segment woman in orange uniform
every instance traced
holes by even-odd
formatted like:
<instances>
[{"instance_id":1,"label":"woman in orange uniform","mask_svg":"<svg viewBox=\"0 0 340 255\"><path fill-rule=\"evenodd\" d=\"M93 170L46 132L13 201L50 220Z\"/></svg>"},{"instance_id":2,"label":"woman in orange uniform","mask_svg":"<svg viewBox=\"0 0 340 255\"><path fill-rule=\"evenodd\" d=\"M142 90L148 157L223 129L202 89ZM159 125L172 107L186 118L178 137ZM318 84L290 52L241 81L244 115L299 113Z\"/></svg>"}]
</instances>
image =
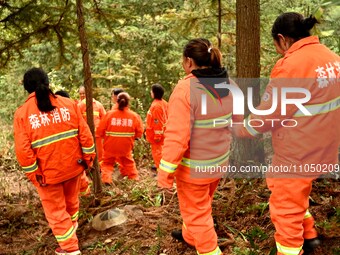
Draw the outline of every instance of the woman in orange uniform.
<instances>
[{"instance_id":1,"label":"woman in orange uniform","mask_svg":"<svg viewBox=\"0 0 340 255\"><path fill-rule=\"evenodd\" d=\"M217 242L217 235L215 231L212 215L212 201L214 192L218 185L220 179L224 173L220 170L228 166L231 139L231 133L227 127L231 119L235 119L232 115L232 97L225 85L230 83L226 69L222 65L222 57L220 51L216 48L206 39L193 39L185 46L183 54L183 67L187 75L184 79L178 82L170 98L168 108L168 121L166 126L162 157L158 172L158 186L162 188L172 188L175 177L176 179L178 199L183 223L181 231L173 231L172 236L177 239L185 241L196 248L198 254L213 255L218 255L222 254Z\"/></svg>"},{"instance_id":2,"label":"woman in orange uniform","mask_svg":"<svg viewBox=\"0 0 340 255\"><path fill-rule=\"evenodd\" d=\"M320 244L314 225L314 220L308 209L309 205L309 197L312 187L312 181L322 173L334 170L338 167L338 150L340 143L340 57L319 42L318 37L310 35L310 31L318 21L313 17L304 18L300 13L284 13L277 18L272 27L272 34L277 52L283 56L275 65L271 74L271 80L267 87L260 104L256 109L261 110L270 109L274 100L273 91L279 91L279 96L283 89L294 87L307 89L312 97L302 105L286 104L286 115L282 114L281 99L277 102L278 108L271 115L259 115L251 114L245 121L243 126L237 126L235 130L236 135L246 137L254 137L258 134L271 131L274 153L271 167L284 170L274 173L267 173L267 184L271 192L269 203L271 219L276 229L275 238L278 255L290 255L309 254ZM288 93L290 99L300 100L305 96L300 93ZM265 119L275 119L275 125ZM324 170L320 173L320 167Z\"/></svg>"},{"instance_id":3,"label":"woman in orange uniform","mask_svg":"<svg viewBox=\"0 0 340 255\"><path fill-rule=\"evenodd\" d=\"M111 184L112 182L113 163L118 162L120 166L120 171L122 176L128 176L128 178L138 180L138 173L132 153L134 143L135 139L141 138L143 131L143 124L140 116L136 113L129 109L130 96L125 92L123 92L118 95L117 101L118 105L118 109L109 111L101 121L96 132L97 136L104 139L104 149L103 162L101 166L102 178L103 183Z\"/></svg>"},{"instance_id":4,"label":"woman in orange uniform","mask_svg":"<svg viewBox=\"0 0 340 255\"><path fill-rule=\"evenodd\" d=\"M74 255L80 254L76 233L79 210L79 203L78 199L80 180L84 167L77 161L84 160L90 167L95 156L95 149L92 135L77 106L72 100L59 96L55 96L49 88L49 82L47 74L41 69L33 68L25 73L23 81L25 90L30 93L25 103L15 112L14 121L14 127L15 149L18 161L27 176L37 188L47 220L60 246L54 253L61 255L65 254Z\"/></svg>"},{"instance_id":5,"label":"woman in orange uniform","mask_svg":"<svg viewBox=\"0 0 340 255\"><path fill-rule=\"evenodd\" d=\"M167 120L168 114L167 107L168 109L167 102L163 99L164 92L164 88L159 84L154 84L151 88L151 97L154 99L147 114L146 123L146 137L147 141L151 144L152 155L156 169L158 168L162 155L162 148L164 140L164 135L165 125Z\"/></svg>"}]
</instances>

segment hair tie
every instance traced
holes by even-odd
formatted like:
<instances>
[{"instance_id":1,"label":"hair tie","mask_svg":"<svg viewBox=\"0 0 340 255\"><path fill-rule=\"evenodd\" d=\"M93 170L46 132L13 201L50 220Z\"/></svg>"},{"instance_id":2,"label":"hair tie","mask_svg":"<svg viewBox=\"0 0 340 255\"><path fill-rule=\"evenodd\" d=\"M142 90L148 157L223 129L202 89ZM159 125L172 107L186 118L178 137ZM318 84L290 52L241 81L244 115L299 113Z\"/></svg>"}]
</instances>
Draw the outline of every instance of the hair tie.
<instances>
[{"instance_id":1,"label":"hair tie","mask_svg":"<svg viewBox=\"0 0 340 255\"><path fill-rule=\"evenodd\" d=\"M209 47L208 49L208 53L211 53L212 47Z\"/></svg>"}]
</instances>

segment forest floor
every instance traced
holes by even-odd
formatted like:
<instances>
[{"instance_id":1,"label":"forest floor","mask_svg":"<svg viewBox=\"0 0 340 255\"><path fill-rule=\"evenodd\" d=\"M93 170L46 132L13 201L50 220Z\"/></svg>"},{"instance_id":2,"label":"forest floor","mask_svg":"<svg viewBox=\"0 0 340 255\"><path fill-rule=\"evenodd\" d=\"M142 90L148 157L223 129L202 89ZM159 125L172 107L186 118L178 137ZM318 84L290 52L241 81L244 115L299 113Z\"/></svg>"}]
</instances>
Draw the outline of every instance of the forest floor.
<instances>
[{"instance_id":1,"label":"forest floor","mask_svg":"<svg viewBox=\"0 0 340 255\"><path fill-rule=\"evenodd\" d=\"M172 229L181 229L181 219L176 195L162 194L156 187L156 179L153 172L144 168L139 170L141 181L137 182L118 177L115 182L116 187L105 186L101 195L95 200L93 196L81 198L79 225L77 232L81 249L83 254L110 254L131 255L138 254L155 255L159 254L168 255L192 255L196 254L195 250L187 245L174 240L170 235ZM270 193L266 186L264 179L223 179L216 192L213 204L213 214L215 225L219 238L226 238L226 243L232 243L223 250L224 254L247 255L275 255L274 228L269 216L268 200ZM1 161L0 170L0 254L54 254L57 243L44 217L42 207L34 187L27 180L23 173L14 165L9 165ZM313 201L310 211L315 217L317 230L323 243L322 248L316 251L313 255L331 255L340 254L340 189L339 180L327 179L321 179L314 182L311 197ZM101 232L94 230L91 226L91 221L95 215L111 208L118 208L125 209L128 213L128 222Z\"/></svg>"}]
</instances>

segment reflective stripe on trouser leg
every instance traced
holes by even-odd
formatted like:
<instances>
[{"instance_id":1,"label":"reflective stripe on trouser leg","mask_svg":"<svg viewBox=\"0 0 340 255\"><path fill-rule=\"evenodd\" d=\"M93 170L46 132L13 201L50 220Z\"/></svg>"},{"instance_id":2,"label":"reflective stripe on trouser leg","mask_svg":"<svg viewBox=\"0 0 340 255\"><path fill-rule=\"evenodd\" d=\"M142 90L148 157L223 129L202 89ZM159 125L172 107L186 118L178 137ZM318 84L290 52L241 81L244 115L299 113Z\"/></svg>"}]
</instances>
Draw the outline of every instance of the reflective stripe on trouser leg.
<instances>
[{"instance_id":1,"label":"reflective stripe on trouser leg","mask_svg":"<svg viewBox=\"0 0 340 255\"><path fill-rule=\"evenodd\" d=\"M219 181L208 184L198 185L184 182L177 178L177 190L181 214L184 223L182 229L183 238L188 243L194 246L199 254L209 254L209 252L217 252L217 236L215 231L211 213L212 213L211 203L213 194L217 186Z\"/></svg>"},{"instance_id":2,"label":"reflective stripe on trouser leg","mask_svg":"<svg viewBox=\"0 0 340 255\"><path fill-rule=\"evenodd\" d=\"M277 252L278 250L277 254L280 255L297 255L302 254L302 246L294 248L295 247L288 247L284 246L277 242L276 241Z\"/></svg>"},{"instance_id":3,"label":"reflective stripe on trouser leg","mask_svg":"<svg viewBox=\"0 0 340 255\"><path fill-rule=\"evenodd\" d=\"M272 191L269 202L271 219L275 227L276 231L275 235L274 235L278 250L278 254L291 255L299 254L304 241L304 232L303 223L305 214L308 207L308 200L312 184L312 178L295 178L271 178L267 180L268 188Z\"/></svg>"},{"instance_id":4,"label":"reflective stripe on trouser leg","mask_svg":"<svg viewBox=\"0 0 340 255\"><path fill-rule=\"evenodd\" d=\"M205 253L201 253L197 252L198 255L222 255L222 252L218 246L217 245L216 249L213 250L213 251Z\"/></svg>"},{"instance_id":5,"label":"reflective stripe on trouser leg","mask_svg":"<svg viewBox=\"0 0 340 255\"><path fill-rule=\"evenodd\" d=\"M45 187L37 187L38 192L40 196L45 215L51 229L59 244L62 249L67 250L79 250L77 237L75 233L75 229L69 212L67 212L66 198L66 194L70 195L71 190L65 192L64 183L58 184L50 184ZM75 180L74 186L76 186L74 189L76 193L70 196L78 200L79 186L76 181L80 180L77 177L70 180L69 182L70 186ZM74 210L78 211L79 207Z\"/></svg>"},{"instance_id":6,"label":"reflective stripe on trouser leg","mask_svg":"<svg viewBox=\"0 0 340 255\"><path fill-rule=\"evenodd\" d=\"M304 239L312 239L317 237L318 235L316 230L314 226L314 219L309 210L307 210L305 215L303 223L304 233L303 235Z\"/></svg>"}]
</instances>

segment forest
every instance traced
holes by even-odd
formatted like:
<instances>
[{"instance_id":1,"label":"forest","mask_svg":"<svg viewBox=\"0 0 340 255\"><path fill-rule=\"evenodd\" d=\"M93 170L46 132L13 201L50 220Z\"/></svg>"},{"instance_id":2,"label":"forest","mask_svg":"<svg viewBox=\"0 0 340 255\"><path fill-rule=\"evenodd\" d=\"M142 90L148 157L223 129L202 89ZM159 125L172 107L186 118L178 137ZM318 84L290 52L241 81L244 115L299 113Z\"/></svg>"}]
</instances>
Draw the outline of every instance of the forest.
<instances>
[{"instance_id":1,"label":"forest","mask_svg":"<svg viewBox=\"0 0 340 255\"><path fill-rule=\"evenodd\" d=\"M75 101L79 99L78 89L84 84L88 98L94 97L108 110L112 108L111 91L115 88L122 88L132 97L131 108L139 114L144 121L152 101L150 91L152 84L159 83L165 88L164 100L168 100L178 81L185 76L182 66L183 47L192 38L207 38L221 51L224 64L231 78L261 78L261 82L254 87L254 102L258 104L274 65L280 57L274 47L271 29L276 17L284 12L296 11L306 16L313 15L320 21L311 32L319 37L320 42L339 55L340 51L340 0L156 0L152 1L130 0L20 0L0 0L0 124L2 130L0 136L0 254L53 254L58 244L45 218L39 197L35 188L26 177L17 161L14 149L13 119L15 110L24 103L28 96L22 85L24 72L33 67L40 67L48 72L51 91L66 90ZM135 141L133 152L140 178L138 182L119 176L119 171L114 172L114 185L102 185L98 179L98 162L95 163L94 183L90 196L80 198L80 208L77 233L81 254L162 255L190 255L197 254L195 249L172 238L170 234L172 230L181 228L182 222L176 193L170 194L157 188L156 172L151 169L153 164L150 145L144 138ZM274 235L275 229L269 214L269 201L270 192L262 175L257 178L222 178L214 195L212 214L217 234L224 241L222 254L239 255L276 255ZM321 178L314 181L310 198L310 211L313 215L322 244L313 255L340 255L340 196L339 175L333 178ZM235 140L230 158L231 164L270 164L273 153L270 132L255 140ZM103 231L92 229L93 218L100 213L118 207L126 211L128 218L126 222ZM248 86L240 81L241 90L246 90ZM93 120L88 123L93 133Z\"/></svg>"}]
</instances>

